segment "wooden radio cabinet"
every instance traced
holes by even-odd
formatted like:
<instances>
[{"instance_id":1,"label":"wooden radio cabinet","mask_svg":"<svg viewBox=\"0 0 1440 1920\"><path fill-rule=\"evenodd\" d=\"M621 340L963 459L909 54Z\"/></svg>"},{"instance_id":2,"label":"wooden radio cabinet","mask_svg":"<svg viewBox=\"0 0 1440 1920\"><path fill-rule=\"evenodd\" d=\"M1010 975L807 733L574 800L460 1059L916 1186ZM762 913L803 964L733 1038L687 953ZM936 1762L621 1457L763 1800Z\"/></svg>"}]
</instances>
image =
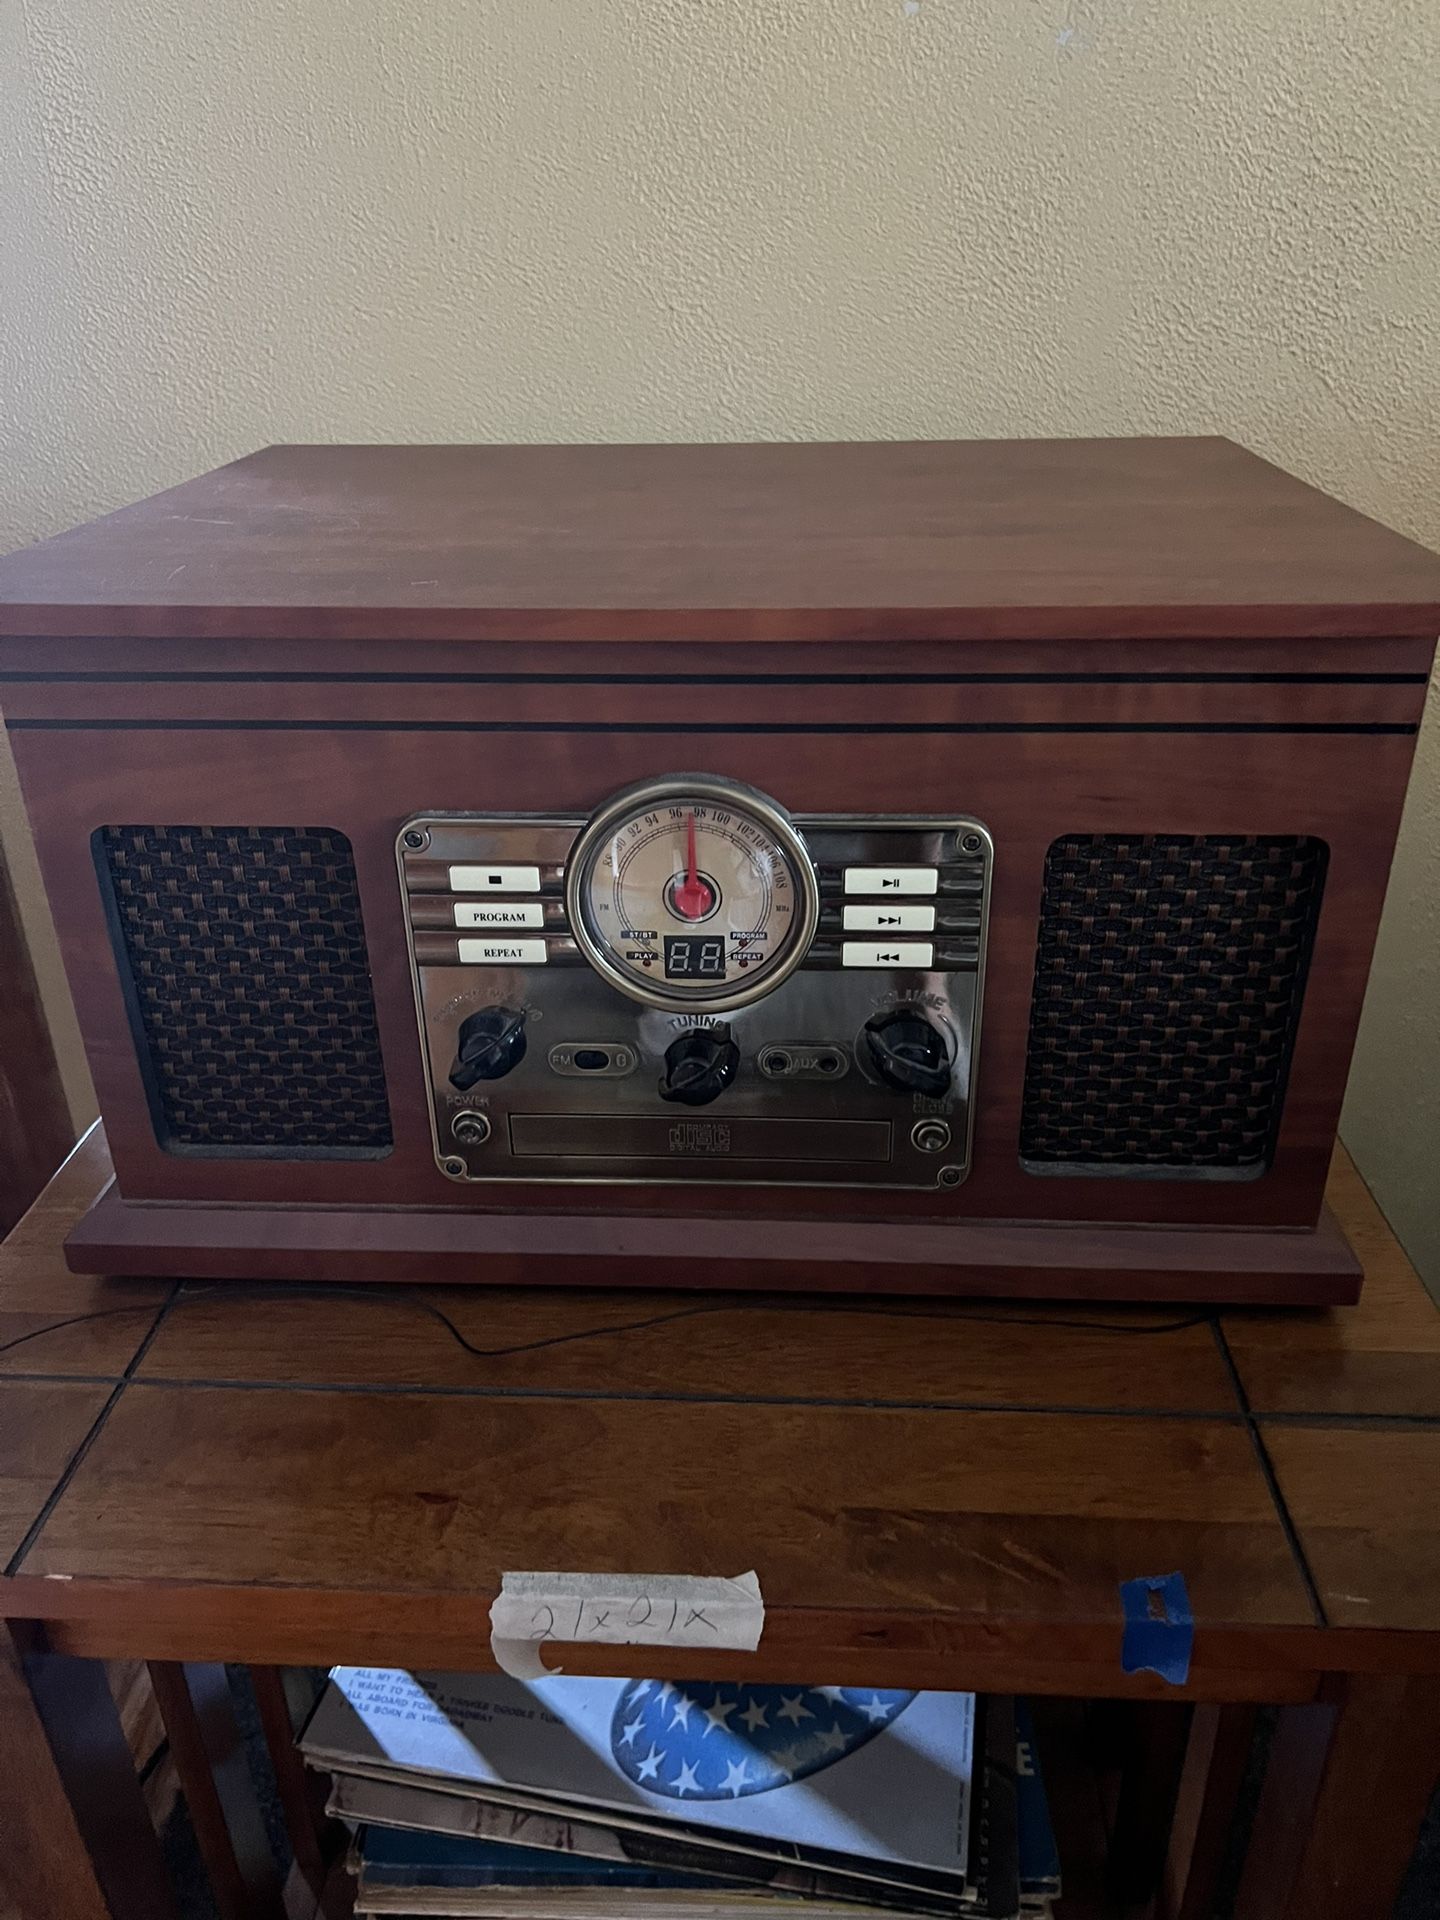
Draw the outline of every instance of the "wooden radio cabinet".
<instances>
[{"instance_id":1,"label":"wooden radio cabinet","mask_svg":"<svg viewBox=\"0 0 1440 1920\"><path fill-rule=\"evenodd\" d=\"M1440 560L1222 439L950 444L272 448L0 562L0 692L117 1174L68 1244L72 1266L111 1273L815 1288L1295 1302L1353 1299L1360 1271L1321 1202L1440 618Z\"/></svg>"}]
</instances>

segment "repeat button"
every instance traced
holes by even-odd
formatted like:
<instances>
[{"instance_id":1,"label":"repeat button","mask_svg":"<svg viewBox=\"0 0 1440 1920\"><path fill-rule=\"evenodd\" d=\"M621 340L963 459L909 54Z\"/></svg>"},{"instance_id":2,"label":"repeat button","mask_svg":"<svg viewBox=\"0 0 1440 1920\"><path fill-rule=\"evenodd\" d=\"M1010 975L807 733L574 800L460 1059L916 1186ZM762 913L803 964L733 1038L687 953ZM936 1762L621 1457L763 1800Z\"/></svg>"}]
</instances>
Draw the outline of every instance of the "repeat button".
<instances>
[{"instance_id":1,"label":"repeat button","mask_svg":"<svg viewBox=\"0 0 1440 1920\"><path fill-rule=\"evenodd\" d=\"M516 939L510 940L471 938L462 937L457 941L461 964L525 966L545 965L547 961L547 946L544 939Z\"/></svg>"}]
</instances>

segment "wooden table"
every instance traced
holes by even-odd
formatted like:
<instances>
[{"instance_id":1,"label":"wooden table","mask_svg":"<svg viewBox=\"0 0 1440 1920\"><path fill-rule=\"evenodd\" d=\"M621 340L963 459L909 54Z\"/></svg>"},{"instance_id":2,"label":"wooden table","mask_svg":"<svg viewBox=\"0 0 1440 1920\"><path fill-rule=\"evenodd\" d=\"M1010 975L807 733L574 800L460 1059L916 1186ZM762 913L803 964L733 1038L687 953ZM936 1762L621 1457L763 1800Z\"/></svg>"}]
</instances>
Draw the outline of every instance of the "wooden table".
<instances>
[{"instance_id":1,"label":"wooden table","mask_svg":"<svg viewBox=\"0 0 1440 1920\"><path fill-rule=\"evenodd\" d=\"M1239 1896L1242 1920L1388 1915L1440 1761L1440 1319L1346 1158L1336 1159L1330 1198L1370 1272L1358 1309L1206 1313L965 1303L494 1290L284 1290L76 1279L63 1267L62 1236L109 1174L100 1133L84 1142L0 1254L0 1349L0 1384L0 1545L6 1564L0 1700L2 1866L24 1915L164 1915L168 1896L96 1663L121 1656L153 1661L179 1757L209 1763L186 1782L226 1913L278 1911L258 1872L211 1662L487 1668L489 1607L504 1569L760 1574L767 1626L754 1656L568 1647L567 1670L988 1689L1166 1703L1149 1718L1156 1766L1134 1782L1134 1804L1169 1825L1158 1911L1196 1920L1213 1887L1257 1702L1281 1709ZM1181 1570L1197 1624L1186 1686L1121 1671L1121 1581Z\"/></svg>"}]
</instances>

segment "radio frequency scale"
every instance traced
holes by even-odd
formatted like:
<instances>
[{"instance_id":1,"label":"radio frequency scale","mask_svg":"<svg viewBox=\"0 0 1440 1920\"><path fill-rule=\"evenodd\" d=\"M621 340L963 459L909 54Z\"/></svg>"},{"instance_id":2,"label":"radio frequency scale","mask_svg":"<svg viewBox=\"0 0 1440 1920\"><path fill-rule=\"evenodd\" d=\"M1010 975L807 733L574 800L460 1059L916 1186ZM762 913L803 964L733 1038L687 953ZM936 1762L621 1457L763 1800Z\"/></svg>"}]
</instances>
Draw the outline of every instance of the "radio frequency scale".
<instances>
[{"instance_id":1,"label":"radio frequency scale","mask_svg":"<svg viewBox=\"0 0 1440 1920\"><path fill-rule=\"evenodd\" d=\"M197 1277L793 1287L1280 1302L1353 1299L1360 1267L1323 1211L1323 1192L1440 619L1440 560L1223 440L837 446L273 448L0 563L0 681L6 718L117 1178L68 1242L78 1270Z\"/></svg>"}]
</instances>

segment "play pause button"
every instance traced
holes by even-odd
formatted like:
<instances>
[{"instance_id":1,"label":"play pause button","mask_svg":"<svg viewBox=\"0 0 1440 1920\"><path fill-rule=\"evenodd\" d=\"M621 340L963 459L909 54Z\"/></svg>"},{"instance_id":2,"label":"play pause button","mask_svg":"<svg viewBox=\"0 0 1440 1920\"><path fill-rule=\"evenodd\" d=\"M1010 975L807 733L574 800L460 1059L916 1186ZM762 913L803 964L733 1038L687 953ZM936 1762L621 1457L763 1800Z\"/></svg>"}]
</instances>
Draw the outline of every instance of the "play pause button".
<instances>
[{"instance_id":1,"label":"play pause button","mask_svg":"<svg viewBox=\"0 0 1440 1920\"><path fill-rule=\"evenodd\" d=\"M844 892L849 895L935 895L938 885L937 869L933 867L882 868L878 867L847 867L844 872Z\"/></svg>"}]
</instances>

